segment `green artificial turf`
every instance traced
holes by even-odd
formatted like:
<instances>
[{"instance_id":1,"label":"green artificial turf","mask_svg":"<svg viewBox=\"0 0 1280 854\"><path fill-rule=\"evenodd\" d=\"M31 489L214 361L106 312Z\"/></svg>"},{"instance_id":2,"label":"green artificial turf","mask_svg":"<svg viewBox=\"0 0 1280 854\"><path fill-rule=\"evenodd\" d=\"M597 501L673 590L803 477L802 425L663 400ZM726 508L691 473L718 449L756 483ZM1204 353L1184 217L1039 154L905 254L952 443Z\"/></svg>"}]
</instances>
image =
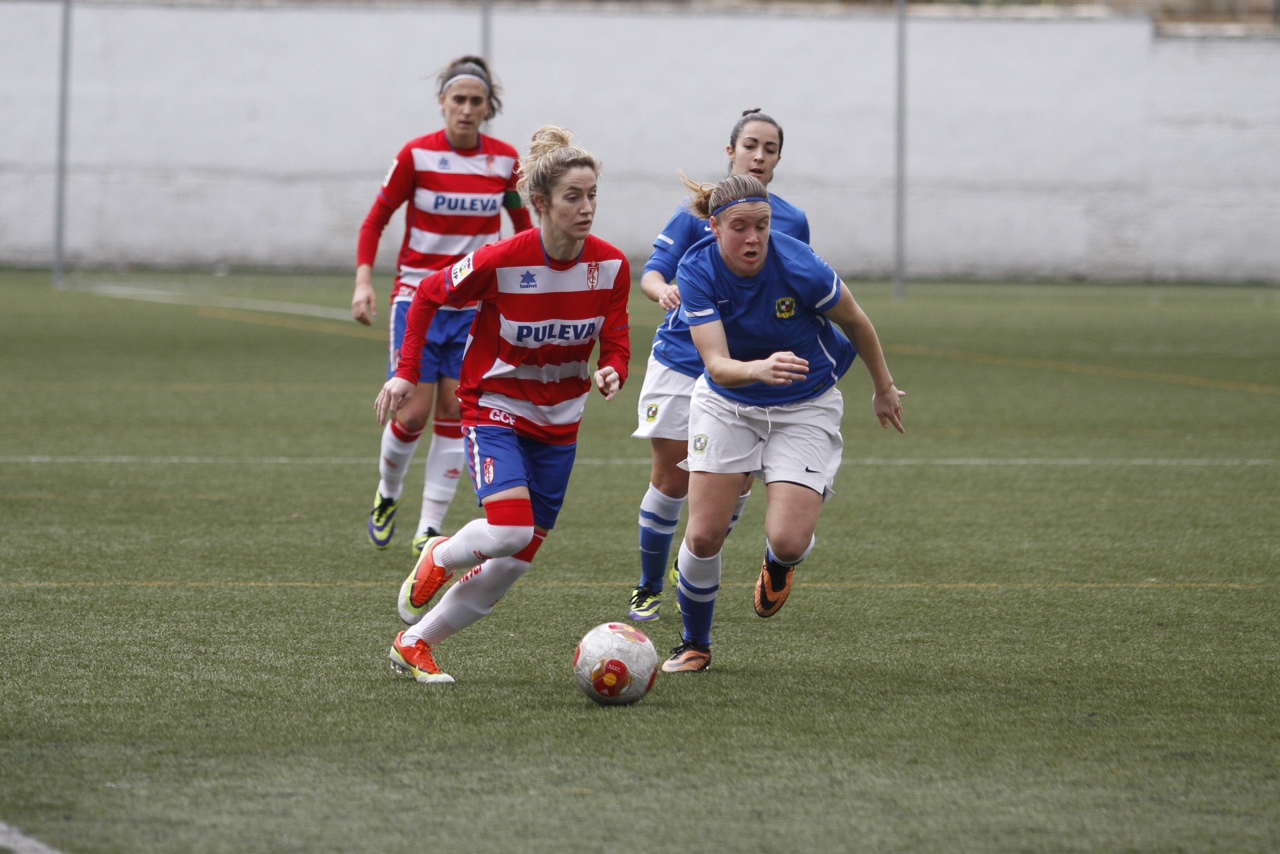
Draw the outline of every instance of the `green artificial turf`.
<instances>
[{"instance_id":1,"label":"green artificial turf","mask_svg":"<svg viewBox=\"0 0 1280 854\"><path fill-rule=\"evenodd\" d=\"M789 604L769 621L755 617L750 598L762 551L763 489L758 488L727 546L710 673L663 677L636 707L598 708L579 693L569 665L577 638L594 624L622 618L638 573L635 515L648 478L647 445L628 437L657 310L634 292L632 379L616 402L590 402L567 504L533 569L486 620L437 648L456 685L426 686L393 677L387 662L398 586L412 564L405 530L385 553L371 549L363 530L376 482L377 427L371 408L386 362L384 332L341 319L352 289L349 276L99 276L97 282L171 294L165 302L51 288L47 273L0 271L0 822L62 852L826 852L1269 852L1280 848L1280 629L1280 291L1271 287L913 284L900 302L880 283L851 283L879 331L905 402L906 436L878 428L860 363L845 378L845 464ZM669 590L660 621L642 626L662 652L679 642L679 622ZM451 530L479 513L465 484L448 517ZM403 528L417 518L421 457L405 491Z\"/></svg>"}]
</instances>

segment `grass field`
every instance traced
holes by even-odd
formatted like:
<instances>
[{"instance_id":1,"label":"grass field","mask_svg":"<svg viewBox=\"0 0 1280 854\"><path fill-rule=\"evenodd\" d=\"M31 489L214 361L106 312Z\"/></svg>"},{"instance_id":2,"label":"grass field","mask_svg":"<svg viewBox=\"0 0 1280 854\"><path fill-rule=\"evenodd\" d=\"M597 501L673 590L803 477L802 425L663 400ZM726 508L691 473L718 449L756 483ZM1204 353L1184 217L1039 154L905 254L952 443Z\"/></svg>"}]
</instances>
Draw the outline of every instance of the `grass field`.
<instances>
[{"instance_id":1,"label":"grass field","mask_svg":"<svg viewBox=\"0 0 1280 854\"><path fill-rule=\"evenodd\" d=\"M756 496L728 544L711 673L662 679L639 706L600 709L578 692L569 665L575 641L590 625L622 617L637 574L635 513L647 480L647 446L629 437L655 310L633 299L634 374L620 401L591 400L566 508L534 567L491 617L438 649L455 686L425 686L392 677L387 660L398 586L411 564L406 535L379 553L364 539L380 434L371 412L386 349L382 334L341 319L351 296L349 276L100 276L135 298L51 289L47 273L0 272L0 824L63 852L908 852L1276 852L1280 838L1280 289L1244 287L916 284L897 302L883 283L853 286L878 327L905 403L907 436L881 431L870 412L867 376L858 364L846 379L845 464L790 603L775 619L757 619L749 601L762 547L763 501ZM645 628L663 652L679 641L674 610ZM452 530L478 512L464 485L448 521ZM420 468L410 480L401 518L416 519Z\"/></svg>"}]
</instances>

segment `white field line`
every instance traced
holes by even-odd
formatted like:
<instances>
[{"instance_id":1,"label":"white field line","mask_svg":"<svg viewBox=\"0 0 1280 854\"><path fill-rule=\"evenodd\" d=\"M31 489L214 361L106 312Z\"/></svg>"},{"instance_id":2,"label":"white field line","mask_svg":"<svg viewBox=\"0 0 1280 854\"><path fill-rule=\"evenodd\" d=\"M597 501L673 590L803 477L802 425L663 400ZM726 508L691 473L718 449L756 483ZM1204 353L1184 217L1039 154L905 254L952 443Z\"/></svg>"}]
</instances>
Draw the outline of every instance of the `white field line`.
<instances>
[{"instance_id":1,"label":"white field line","mask_svg":"<svg viewBox=\"0 0 1280 854\"><path fill-rule=\"evenodd\" d=\"M17 829L0 822L0 848L5 848L17 854L61 854L60 851L24 835Z\"/></svg>"},{"instance_id":2,"label":"white field line","mask_svg":"<svg viewBox=\"0 0 1280 854\"><path fill-rule=\"evenodd\" d=\"M228 298L209 295L187 294L121 285L101 284L84 288L90 292L111 297L172 304L190 305L204 307L235 309L293 315L307 316L346 321L351 320L350 308L340 309L314 305L246 298Z\"/></svg>"},{"instance_id":3,"label":"white field line","mask_svg":"<svg viewBox=\"0 0 1280 854\"><path fill-rule=\"evenodd\" d=\"M1145 581L1123 582L823 582L796 581L797 588L829 590L868 590L883 591L906 590L1001 591L1068 590L1088 591L1125 590L1217 590L1258 591L1270 589L1271 584L1264 582L1166 582L1150 579ZM386 589L393 583L384 581L237 581L92 580L88 581L0 581L0 589L193 589L366 589L371 588ZM521 578L517 584L557 589L586 588L631 589L633 581L587 581L541 580ZM751 589L756 581L721 581L721 587Z\"/></svg>"},{"instance_id":4,"label":"white field line","mask_svg":"<svg viewBox=\"0 0 1280 854\"><path fill-rule=\"evenodd\" d=\"M1232 458L1216 459L1194 458L1056 458L863 458L843 460L842 466L1037 467L1261 467L1277 465L1280 460L1265 458ZM369 465L377 462L374 457L233 457L102 455L0 455L0 464L102 464L159 465ZM651 461L647 458L578 458L575 464L594 466L648 466Z\"/></svg>"}]
</instances>

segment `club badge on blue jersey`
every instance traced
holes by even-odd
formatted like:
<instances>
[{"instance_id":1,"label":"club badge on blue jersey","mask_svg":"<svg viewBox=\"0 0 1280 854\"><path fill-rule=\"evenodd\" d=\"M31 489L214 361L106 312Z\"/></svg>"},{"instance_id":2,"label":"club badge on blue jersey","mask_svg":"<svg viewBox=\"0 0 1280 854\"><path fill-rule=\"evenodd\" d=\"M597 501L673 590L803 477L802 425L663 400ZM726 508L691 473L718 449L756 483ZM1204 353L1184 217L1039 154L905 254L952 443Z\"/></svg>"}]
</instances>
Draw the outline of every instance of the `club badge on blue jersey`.
<instances>
[{"instance_id":1,"label":"club badge on blue jersey","mask_svg":"<svg viewBox=\"0 0 1280 854\"><path fill-rule=\"evenodd\" d=\"M796 311L795 299L791 297L785 297L777 300L775 304L775 309L776 317L780 319L787 319L793 317Z\"/></svg>"}]
</instances>

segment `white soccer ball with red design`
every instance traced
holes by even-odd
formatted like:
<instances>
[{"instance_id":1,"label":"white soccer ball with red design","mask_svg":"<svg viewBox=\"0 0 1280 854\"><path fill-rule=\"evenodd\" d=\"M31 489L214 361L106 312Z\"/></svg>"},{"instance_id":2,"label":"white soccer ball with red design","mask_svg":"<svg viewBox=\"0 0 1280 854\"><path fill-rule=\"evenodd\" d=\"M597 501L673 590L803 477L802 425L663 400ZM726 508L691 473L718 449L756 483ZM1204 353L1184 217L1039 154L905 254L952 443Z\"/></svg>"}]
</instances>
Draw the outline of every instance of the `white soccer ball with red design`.
<instances>
[{"instance_id":1,"label":"white soccer ball with red design","mask_svg":"<svg viewBox=\"0 0 1280 854\"><path fill-rule=\"evenodd\" d=\"M659 673L659 658L654 646L644 633L629 624L612 622L596 626L585 634L576 648L573 665L576 678L584 693L597 703L608 705L623 705L637 702L649 693Z\"/></svg>"}]
</instances>

